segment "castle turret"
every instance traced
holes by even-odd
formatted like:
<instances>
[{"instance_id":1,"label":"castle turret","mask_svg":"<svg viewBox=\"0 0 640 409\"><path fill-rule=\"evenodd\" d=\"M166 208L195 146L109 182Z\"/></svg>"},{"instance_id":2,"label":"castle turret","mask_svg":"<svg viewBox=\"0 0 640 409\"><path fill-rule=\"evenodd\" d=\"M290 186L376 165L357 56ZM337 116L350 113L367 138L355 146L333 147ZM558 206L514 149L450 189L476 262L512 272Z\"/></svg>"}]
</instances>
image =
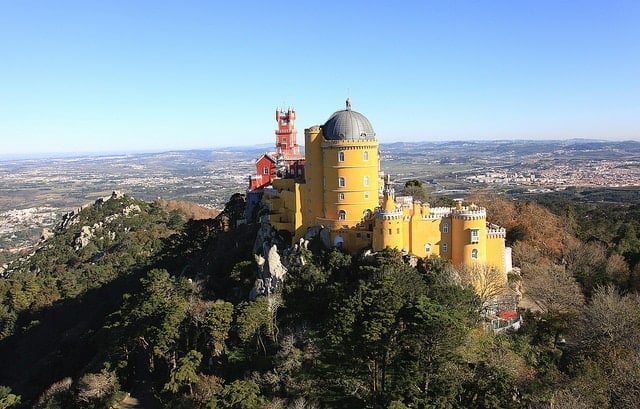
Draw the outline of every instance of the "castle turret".
<instances>
[{"instance_id":1,"label":"castle turret","mask_svg":"<svg viewBox=\"0 0 640 409\"><path fill-rule=\"evenodd\" d=\"M456 203L455 207L451 213L451 260L454 265L472 264L475 263L486 264L487 260L486 241L487 234L486 223L486 210L473 204L469 206L463 206L461 200Z\"/></svg>"},{"instance_id":2,"label":"castle turret","mask_svg":"<svg viewBox=\"0 0 640 409\"><path fill-rule=\"evenodd\" d=\"M391 184L389 175L385 175L384 182L382 206L378 210L375 215L375 222L373 236L372 247L374 251L379 251L385 248L394 248L404 250L404 226L403 222L404 218L402 208L397 208L395 202L395 192Z\"/></svg>"}]
</instances>

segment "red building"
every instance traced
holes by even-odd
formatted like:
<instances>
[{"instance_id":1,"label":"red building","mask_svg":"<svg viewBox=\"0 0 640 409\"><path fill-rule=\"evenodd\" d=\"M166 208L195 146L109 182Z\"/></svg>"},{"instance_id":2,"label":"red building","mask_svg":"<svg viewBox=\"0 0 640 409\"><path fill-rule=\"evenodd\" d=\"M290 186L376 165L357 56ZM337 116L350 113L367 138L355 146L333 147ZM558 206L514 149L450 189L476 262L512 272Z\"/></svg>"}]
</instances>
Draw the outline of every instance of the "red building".
<instances>
[{"instance_id":1,"label":"red building","mask_svg":"<svg viewBox=\"0 0 640 409\"><path fill-rule=\"evenodd\" d=\"M287 177L300 178L304 177L304 168L305 158L303 152L301 155L299 146L297 142L297 131L295 127L296 114L294 109L289 108L286 112L283 110L276 110L275 115L279 128L275 131L276 139L275 151L266 153L260 156L256 161L256 173L250 179L249 192L269 185L276 178L283 178Z\"/></svg>"}]
</instances>

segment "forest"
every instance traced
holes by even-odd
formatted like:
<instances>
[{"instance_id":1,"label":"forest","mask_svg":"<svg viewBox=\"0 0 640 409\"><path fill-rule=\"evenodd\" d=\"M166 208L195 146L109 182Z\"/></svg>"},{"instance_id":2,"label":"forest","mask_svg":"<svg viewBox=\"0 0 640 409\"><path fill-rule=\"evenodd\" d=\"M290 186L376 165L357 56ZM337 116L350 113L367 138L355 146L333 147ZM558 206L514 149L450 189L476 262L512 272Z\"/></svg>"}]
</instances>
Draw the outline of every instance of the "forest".
<instances>
[{"instance_id":1,"label":"forest","mask_svg":"<svg viewBox=\"0 0 640 409\"><path fill-rule=\"evenodd\" d=\"M395 408L635 408L640 400L640 205L636 203L580 203L559 198L536 201L512 200L506 197L477 195L467 199L487 208L489 220L505 227L517 270L509 276L510 286L523 294L520 310L524 323L518 331L494 333L482 317L483 299L447 261L436 258L413 260L396 250L350 255L338 249L323 248L320 239L292 248L286 235L273 233L286 275L274 292L254 296L258 268L255 246L259 223L238 223L244 212L244 196L235 194L216 218L194 220L178 206L167 207L162 201L144 202L125 195L91 205L58 226L54 236L41 242L35 251L13 262L0 281L0 408L124 408L128 398L135 398L143 408Z\"/></svg>"}]
</instances>

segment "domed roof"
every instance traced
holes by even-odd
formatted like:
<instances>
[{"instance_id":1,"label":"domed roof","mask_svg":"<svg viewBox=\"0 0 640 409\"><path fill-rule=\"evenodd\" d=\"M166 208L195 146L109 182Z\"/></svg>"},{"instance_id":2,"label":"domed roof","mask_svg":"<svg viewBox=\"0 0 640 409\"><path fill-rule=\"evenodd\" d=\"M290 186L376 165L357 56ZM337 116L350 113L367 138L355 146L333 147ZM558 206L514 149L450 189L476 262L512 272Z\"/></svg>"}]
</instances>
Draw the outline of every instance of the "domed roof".
<instances>
[{"instance_id":1,"label":"domed roof","mask_svg":"<svg viewBox=\"0 0 640 409\"><path fill-rule=\"evenodd\" d=\"M371 124L365 116L358 112L351 110L350 100L347 100L346 109L335 112L331 116L322 127L325 140L344 140L375 139L375 133Z\"/></svg>"}]
</instances>

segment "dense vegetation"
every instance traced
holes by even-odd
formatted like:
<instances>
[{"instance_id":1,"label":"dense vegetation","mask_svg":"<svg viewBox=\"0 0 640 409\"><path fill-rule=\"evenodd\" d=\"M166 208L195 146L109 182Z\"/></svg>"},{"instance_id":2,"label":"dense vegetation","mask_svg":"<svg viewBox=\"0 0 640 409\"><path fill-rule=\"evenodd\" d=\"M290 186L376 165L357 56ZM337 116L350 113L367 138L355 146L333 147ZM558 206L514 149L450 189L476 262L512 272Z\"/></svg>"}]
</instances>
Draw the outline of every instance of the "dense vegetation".
<instances>
[{"instance_id":1,"label":"dense vegetation","mask_svg":"<svg viewBox=\"0 0 640 409\"><path fill-rule=\"evenodd\" d=\"M604 214L577 206L550 206L560 217L538 204L476 197L489 209L491 219L507 227L520 274L512 277L513 288L524 288L524 326L517 332L498 335L486 330L480 315L481 299L472 289L462 284L450 264L438 259L418 260L414 267L398 251L352 256L312 240L308 247L291 251L282 243L279 250L288 272L278 292L250 298L257 270L254 247L258 226L250 224L231 228L242 215L244 200L236 194L216 219L191 220L178 208L168 209L163 202L146 203L127 197L110 199L83 210L31 255L12 265L8 278L0 279L0 386L0 407L83 408L116 408L129 392L146 408L160 407L177 408L406 408L633 408L640 399L640 334L637 219L626 218L634 205ZM604 235L599 223L615 226L615 233Z\"/></svg>"}]
</instances>

